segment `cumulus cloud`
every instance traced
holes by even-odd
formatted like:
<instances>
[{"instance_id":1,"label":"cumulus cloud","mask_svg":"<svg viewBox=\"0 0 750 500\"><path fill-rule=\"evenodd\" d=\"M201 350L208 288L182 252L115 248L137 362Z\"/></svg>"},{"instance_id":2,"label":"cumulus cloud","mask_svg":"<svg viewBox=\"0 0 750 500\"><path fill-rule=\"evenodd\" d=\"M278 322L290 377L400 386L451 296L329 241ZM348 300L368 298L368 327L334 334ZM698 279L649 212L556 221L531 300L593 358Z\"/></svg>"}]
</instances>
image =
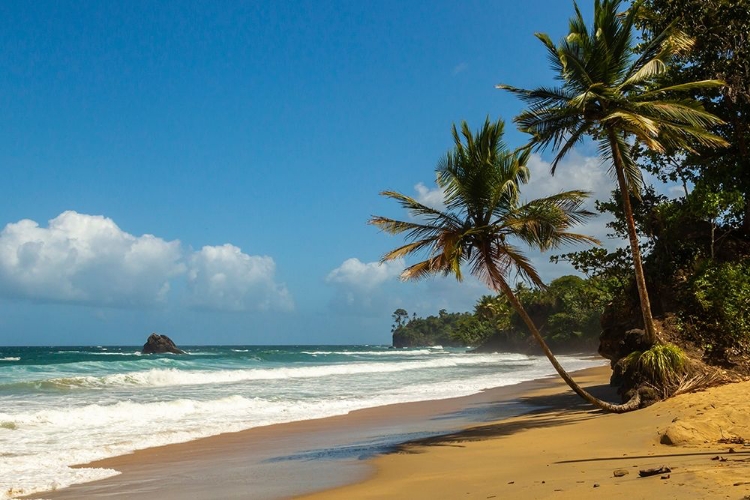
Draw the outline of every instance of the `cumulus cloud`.
<instances>
[{"instance_id":1,"label":"cumulus cloud","mask_svg":"<svg viewBox=\"0 0 750 500\"><path fill-rule=\"evenodd\" d=\"M326 282L336 289L331 303L333 307L342 311L351 313L380 314L388 310L398 303L395 297L386 292L390 285L398 282L398 277L405 266L403 260L396 260L383 263L377 262L363 262L356 258L349 258L326 276Z\"/></svg>"},{"instance_id":2,"label":"cumulus cloud","mask_svg":"<svg viewBox=\"0 0 750 500\"><path fill-rule=\"evenodd\" d=\"M330 272L326 279L327 283L336 289L330 306L342 313L378 317L388 317L396 308L404 308L408 311L423 315L435 314L440 308L455 311L469 310L480 295L489 293L486 287L470 276L465 276L465 281L459 283L452 277L437 276L424 280L403 282L397 278L406 265L402 259L385 263L373 262L363 262L356 258L345 260L342 265Z\"/></svg>"},{"instance_id":3,"label":"cumulus cloud","mask_svg":"<svg viewBox=\"0 0 750 500\"><path fill-rule=\"evenodd\" d=\"M188 262L189 269L187 276L191 305L195 307L233 311L262 310L292 310L295 306L285 285L276 284L274 280L275 270L275 261L269 256L251 256L242 252L240 248L230 244L220 246L204 246L200 251L193 253Z\"/></svg>"},{"instance_id":4,"label":"cumulus cloud","mask_svg":"<svg viewBox=\"0 0 750 500\"><path fill-rule=\"evenodd\" d=\"M134 236L123 231L109 218L80 214L73 211L66 211L50 221L46 229L30 219L6 225L0 235L0 293L6 296L40 300L108 305L143 305L165 301L170 288L169 278L184 271L179 241L168 242L152 235Z\"/></svg>"},{"instance_id":5,"label":"cumulus cloud","mask_svg":"<svg viewBox=\"0 0 750 500\"><path fill-rule=\"evenodd\" d=\"M405 266L403 260L399 259L382 263L376 262L363 263L358 258L350 258L343 262L340 266L329 273L326 279L328 283L364 290L371 290L389 280L392 280L399 276Z\"/></svg>"},{"instance_id":6,"label":"cumulus cloud","mask_svg":"<svg viewBox=\"0 0 750 500\"><path fill-rule=\"evenodd\" d=\"M566 156L558 166L554 176L550 174L551 164L543 159L537 154L532 154L529 159L528 166L531 171L531 180L523 189L523 195L529 199L537 197L546 196L560 192L575 189L592 192L591 199L607 199L615 186L614 181L609 174L606 165L602 165L600 158L583 156L574 150Z\"/></svg>"},{"instance_id":7,"label":"cumulus cloud","mask_svg":"<svg viewBox=\"0 0 750 500\"><path fill-rule=\"evenodd\" d=\"M287 310L294 306L287 288L274 282L275 264L271 257L247 255L234 245L208 246L197 252L185 251L178 240L168 241L149 234L135 236L120 229L113 220L102 216L66 211L50 221L46 228L29 219L7 224L0 234L0 295L8 298L117 307L146 307L166 303L176 278L187 275L189 304L196 308L234 311L278 309Z\"/></svg>"},{"instance_id":8,"label":"cumulus cloud","mask_svg":"<svg viewBox=\"0 0 750 500\"><path fill-rule=\"evenodd\" d=\"M423 183L421 182L414 186L416 193L415 199L422 204L434 209L443 210L445 209L444 200L444 190L438 187L429 188Z\"/></svg>"}]
</instances>

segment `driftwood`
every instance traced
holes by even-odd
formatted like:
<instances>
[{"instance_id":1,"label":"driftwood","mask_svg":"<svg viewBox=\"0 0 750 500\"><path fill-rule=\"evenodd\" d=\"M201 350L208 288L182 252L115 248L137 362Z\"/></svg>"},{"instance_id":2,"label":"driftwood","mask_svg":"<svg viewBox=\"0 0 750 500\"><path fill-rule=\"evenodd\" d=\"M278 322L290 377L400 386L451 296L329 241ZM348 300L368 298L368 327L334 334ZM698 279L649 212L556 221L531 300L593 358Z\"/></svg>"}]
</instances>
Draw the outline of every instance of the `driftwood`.
<instances>
[{"instance_id":1,"label":"driftwood","mask_svg":"<svg viewBox=\"0 0 750 500\"><path fill-rule=\"evenodd\" d=\"M663 467L649 469L639 470L639 477L647 477L657 475L666 474L671 472L670 468L665 466L661 466Z\"/></svg>"}]
</instances>

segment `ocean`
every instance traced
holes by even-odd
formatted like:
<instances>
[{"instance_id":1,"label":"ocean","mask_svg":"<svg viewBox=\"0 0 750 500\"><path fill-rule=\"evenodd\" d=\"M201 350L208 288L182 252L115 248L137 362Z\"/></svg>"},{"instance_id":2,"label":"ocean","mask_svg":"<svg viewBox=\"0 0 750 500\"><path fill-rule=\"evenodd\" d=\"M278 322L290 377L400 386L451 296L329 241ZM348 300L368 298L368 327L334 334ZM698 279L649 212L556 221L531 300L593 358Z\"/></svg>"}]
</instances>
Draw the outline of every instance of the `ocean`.
<instances>
[{"instance_id":1,"label":"ocean","mask_svg":"<svg viewBox=\"0 0 750 500\"><path fill-rule=\"evenodd\" d=\"M71 466L147 448L266 425L345 414L354 410L397 403L449 398L473 394L488 388L510 385L555 374L545 357L509 353L477 354L450 348L392 349L385 346L183 346L189 355L141 355L138 346L98 346L94 347L0 347L0 500L113 476L118 472L110 469L75 468ZM604 364L604 360L588 357L560 356L561 363L570 371Z\"/></svg>"}]
</instances>

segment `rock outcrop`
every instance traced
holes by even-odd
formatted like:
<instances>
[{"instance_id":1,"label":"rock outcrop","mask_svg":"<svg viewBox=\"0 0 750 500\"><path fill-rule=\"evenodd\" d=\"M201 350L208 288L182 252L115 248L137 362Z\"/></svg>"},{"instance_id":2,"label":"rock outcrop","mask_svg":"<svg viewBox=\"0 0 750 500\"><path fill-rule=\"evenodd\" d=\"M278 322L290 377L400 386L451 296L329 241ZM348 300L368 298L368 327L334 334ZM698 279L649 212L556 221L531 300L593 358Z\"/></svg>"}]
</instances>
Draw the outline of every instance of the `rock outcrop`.
<instances>
[{"instance_id":1,"label":"rock outcrop","mask_svg":"<svg viewBox=\"0 0 750 500\"><path fill-rule=\"evenodd\" d=\"M161 335L156 333L152 333L147 340L142 349L142 354L159 354L163 353L186 354L185 352L178 348L172 340L165 335Z\"/></svg>"}]
</instances>

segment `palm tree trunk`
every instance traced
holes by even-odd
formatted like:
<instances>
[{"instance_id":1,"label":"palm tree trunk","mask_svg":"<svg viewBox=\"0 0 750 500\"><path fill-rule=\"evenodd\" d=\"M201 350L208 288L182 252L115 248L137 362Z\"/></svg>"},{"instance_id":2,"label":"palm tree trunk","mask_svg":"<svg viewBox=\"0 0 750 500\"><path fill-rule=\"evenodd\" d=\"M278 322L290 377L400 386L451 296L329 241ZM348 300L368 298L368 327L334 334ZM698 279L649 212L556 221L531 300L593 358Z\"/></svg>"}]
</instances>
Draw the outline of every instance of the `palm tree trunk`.
<instances>
[{"instance_id":1,"label":"palm tree trunk","mask_svg":"<svg viewBox=\"0 0 750 500\"><path fill-rule=\"evenodd\" d=\"M653 319L642 263L637 232L634 220L632 206L630 202L630 191L624 176L624 163L614 130L607 129L617 179L622 198L633 262L636 281L647 340L650 345L654 345L659 341Z\"/></svg>"},{"instance_id":2,"label":"palm tree trunk","mask_svg":"<svg viewBox=\"0 0 750 500\"><path fill-rule=\"evenodd\" d=\"M514 294L508 284L502 280L497 283L501 292L505 294L512 306L521 317L535 339L539 344L547 357L557 372L574 392L586 401L598 408L613 413L624 413L638 409L640 405L640 396L638 392L626 403L622 404L614 404L603 401L593 396L575 382L572 378L556 359L533 322L526 312L523 306Z\"/></svg>"}]
</instances>

